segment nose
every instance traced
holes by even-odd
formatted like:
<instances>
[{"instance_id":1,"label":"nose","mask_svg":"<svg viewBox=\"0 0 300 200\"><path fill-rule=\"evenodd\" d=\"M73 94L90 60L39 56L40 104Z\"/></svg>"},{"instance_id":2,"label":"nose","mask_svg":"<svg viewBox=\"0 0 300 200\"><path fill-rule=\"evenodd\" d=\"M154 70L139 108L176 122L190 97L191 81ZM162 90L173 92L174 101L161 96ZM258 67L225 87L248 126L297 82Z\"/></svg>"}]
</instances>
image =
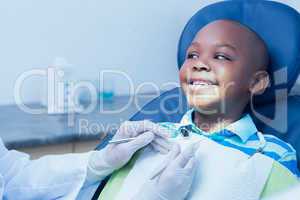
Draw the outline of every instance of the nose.
<instances>
[{"instance_id":1,"label":"nose","mask_svg":"<svg viewBox=\"0 0 300 200\"><path fill-rule=\"evenodd\" d=\"M193 65L192 69L195 71L202 71L202 70L206 71L210 71L210 67L208 65L201 63L197 63Z\"/></svg>"}]
</instances>

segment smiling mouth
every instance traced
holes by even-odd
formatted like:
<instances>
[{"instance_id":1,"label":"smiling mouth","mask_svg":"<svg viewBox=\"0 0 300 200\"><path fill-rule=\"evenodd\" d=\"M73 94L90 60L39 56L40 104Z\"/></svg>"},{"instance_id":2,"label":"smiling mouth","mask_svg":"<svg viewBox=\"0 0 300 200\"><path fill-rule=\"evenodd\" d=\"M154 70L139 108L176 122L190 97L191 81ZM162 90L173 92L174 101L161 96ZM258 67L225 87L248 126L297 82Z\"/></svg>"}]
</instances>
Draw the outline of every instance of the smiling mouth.
<instances>
[{"instance_id":1,"label":"smiling mouth","mask_svg":"<svg viewBox=\"0 0 300 200\"><path fill-rule=\"evenodd\" d=\"M195 80L191 79L193 80L188 80L188 85L193 86L210 86L215 85L213 86L217 85L217 84L211 81L207 80Z\"/></svg>"}]
</instances>

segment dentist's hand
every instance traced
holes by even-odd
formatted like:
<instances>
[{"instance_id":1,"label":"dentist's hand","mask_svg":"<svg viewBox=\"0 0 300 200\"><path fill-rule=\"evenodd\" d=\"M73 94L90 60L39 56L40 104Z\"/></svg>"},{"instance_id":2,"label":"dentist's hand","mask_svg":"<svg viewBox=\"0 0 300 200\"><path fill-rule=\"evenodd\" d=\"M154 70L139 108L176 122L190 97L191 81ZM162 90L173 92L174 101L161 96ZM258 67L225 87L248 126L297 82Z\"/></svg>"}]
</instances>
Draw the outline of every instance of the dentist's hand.
<instances>
[{"instance_id":1,"label":"dentist's hand","mask_svg":"<svg viewBox=\"0 0 300 200\"><path fill-rule=\"evenodd\" d=\"M141 191L139 191L133 199L136 200L184 200L187 196L191 187L196 170L196 161L194 156L196 151L198 147L197 143L189 146L183 151L181 152L179 145L173 145L173 147L166 159L163 163L158 169L154 171L149 180L141 187Z\"/></svg>"},{"instance_id":2,"label":"dentist's hand","mask_svg":"<svg viewBox=\"0 0 300 200\"><path fill-rule=\"evenodd\" d=\"M106 176L111 173L115 170L120 168L128 162L136 151L150 144L152 148L161 153L165 154L169 152L172 147L171 143L167 141L169 134L167 130L157 124L153 123L149 121L129 121L123 123L115 135L112 140L116 140L129 138L136 137L136 139L128 142L117 144L109 144L103 149L99 151L94 151L91 155L89 161L88 172L94 176L98 180Z\"/></svg>"}]
</instances>

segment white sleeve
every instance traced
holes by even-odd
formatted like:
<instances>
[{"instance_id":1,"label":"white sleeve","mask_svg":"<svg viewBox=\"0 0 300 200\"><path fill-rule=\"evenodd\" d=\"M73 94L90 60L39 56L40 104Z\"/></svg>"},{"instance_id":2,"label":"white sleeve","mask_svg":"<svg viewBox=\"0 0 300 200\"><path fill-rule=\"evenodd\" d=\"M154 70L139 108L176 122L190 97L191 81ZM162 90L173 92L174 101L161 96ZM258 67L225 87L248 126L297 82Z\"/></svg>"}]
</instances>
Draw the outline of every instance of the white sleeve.
<instances>
[{"instance_id":1,"label":"white sleeve","mask_svg":"<svg viewBox=\"0 0 300 200\"><path fill-rule=\"evenodd\" d=\"M37 199L41 200L45 199L56 199L64 197L63 199L75 199L82 187L86 186L87 170L88 159L91 153L76 154L56 155L46 156L36 160L30 160L29 155L14 150L10 151L6 149L1 139L0 140L0 175L2 175L5 185L3 194L3 198L16 200Z\"/></svg>"}]
</instances>

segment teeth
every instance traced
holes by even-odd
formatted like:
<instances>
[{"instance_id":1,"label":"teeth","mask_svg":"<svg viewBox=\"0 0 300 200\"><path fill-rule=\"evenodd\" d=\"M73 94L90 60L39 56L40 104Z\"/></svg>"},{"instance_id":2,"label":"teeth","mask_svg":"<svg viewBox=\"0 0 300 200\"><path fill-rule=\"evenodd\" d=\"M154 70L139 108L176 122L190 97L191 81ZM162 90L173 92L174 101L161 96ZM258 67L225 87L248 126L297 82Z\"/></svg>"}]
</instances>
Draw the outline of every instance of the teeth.
<instances>
[{"instance_id":1,"label":"teeth","mask_svg":"<svg viewBox=\"0 0 300 200\"><path fill-rule=\"evenodd\" d=\"M190 83L193 85L198 85L202 86L211 85L210 83L202 81L194 81Z\"/></svg>"}]
</instances>

